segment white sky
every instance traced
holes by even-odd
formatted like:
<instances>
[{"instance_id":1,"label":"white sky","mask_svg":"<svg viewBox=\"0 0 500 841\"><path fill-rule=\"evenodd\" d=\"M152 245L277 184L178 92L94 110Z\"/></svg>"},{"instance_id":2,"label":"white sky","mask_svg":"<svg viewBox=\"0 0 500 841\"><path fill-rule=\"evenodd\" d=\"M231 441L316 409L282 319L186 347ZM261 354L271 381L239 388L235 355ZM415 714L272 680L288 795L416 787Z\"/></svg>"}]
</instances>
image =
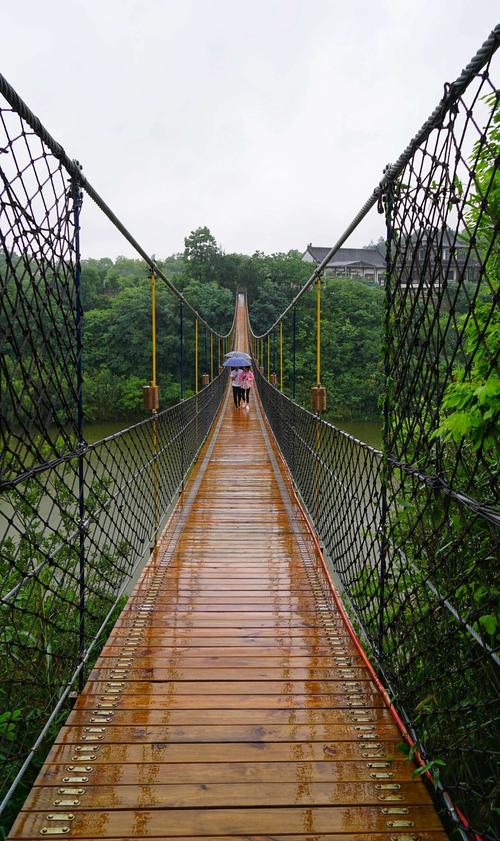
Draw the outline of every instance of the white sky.
<instances>
[{"instance_id":1,"label":"white sky","mask_svg":"<svg viewBox=\"0 0 500 841\"><path fill-rule=\"evenodd\" d=\"M281 251L313 245L332 245L379 181L385 164L395 160L440 99L444 82L454 80L495 26L497 4L490 0L322 0L47 0L1 0L2 38L0 70L71 156L83 162L85 175L147 251L161 257L184 249L184 236L199 225L208 225L226 252ZM87 198L82 223L82 256L112 256L134 253ZM380 217L374 211L348 243L360 246L383 233Z\"/></svg>"}]
</instances>

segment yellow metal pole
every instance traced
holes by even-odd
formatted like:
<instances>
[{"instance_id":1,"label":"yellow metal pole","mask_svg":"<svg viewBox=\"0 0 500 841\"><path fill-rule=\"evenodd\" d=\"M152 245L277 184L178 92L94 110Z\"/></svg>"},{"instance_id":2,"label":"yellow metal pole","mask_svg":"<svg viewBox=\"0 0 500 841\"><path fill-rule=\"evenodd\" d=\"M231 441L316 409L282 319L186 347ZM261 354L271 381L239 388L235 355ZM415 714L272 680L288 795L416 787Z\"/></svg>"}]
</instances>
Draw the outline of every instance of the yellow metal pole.
<instances>
[{"instance_id":1,"label":"yellow metal pole","mask_svg":"<svg viewBox=\"0 0 500 841\"><path fill-rule=\"evenodd\" d=\"M199 388L199 384L198 382L199 378L198 363L198 320L196 317L195 322L195 393L198 393Z\"/></svg>"},{"instance_id":2,"label":"yellow metal pole","mask_svg":"<svg viewBox=\"0 0 500 841\"><path fill-rule=\"evenodd\" d=\"M267 378L269 381L270 377L270 371L271 349L271 338L270 334L268 334L267 343Z\"/></svg>"},{"instance_id":3,"label":"yellow metal pole","mask_svg":"<svg viewBox=\"0 0 500 841\"><path fill-rule=\"evenodd\" d=\"M319 276L317 279L316 326L317 330L316 331L316 378L318 387L321 383L321 327L320 323L321 311L321 279Z\"/></svg>"},{"instance_id":4,"label":"yellow metal pole","mask_svg":"<svg viewBox=\"0 0 500 841\"><path fill-rule=\"evenodd\" d=\"M280 325L280 332L279 336L280 346L280 391L283 391L283 324L281 320Z\"/></svg>"},{"instance_id":5,"label":"yellow metal pole","mask_svg":"<svg viewBox=\"0 0 500 841\"><path fill-rule=\"evenodd\" d=\"M152 308L152 382L152 386L156 386L157 367L156 364L156 299L155 290L156 280L154 270L151 274L151 286Z\"/></svg>"},{"instance_id":6,"label":"yellow metal pole","mask_svg":"<svg viewBox=\"0 0 500 841\"><path fill-rule=\"evenodd\" d=\"M213 333L210 333L210 380L212 381L214 377L214 349L213 344L214 346L213 337Z\"/></svg>"},{"instance_id":7,"label":"yellow metal pole","mask_svg":"<svg viewBox=\"0 0 500 841\"><path fill-rule=\"evenodd\" d=\"M222 338L218 337L218 367L220 370L221 362L221 339Z\"/></svg>"},{"instance_id":8,"label":"yellow metal pole","mask_svg":"<svg viewBox=\"0 0 500 841\"><path fill-rule=\"evenodd\" d=\"M321 325L320 321L321 315L321 278L317 277L317 284L316 315L316 374L317 386L321 385ZM319 510L320 502L320 485L321 487L320 464L321 434L321 423L318 416L316 423L316 450L317 454L315 476L315 499L316 509Z\"/></svg>"}]
</instances>

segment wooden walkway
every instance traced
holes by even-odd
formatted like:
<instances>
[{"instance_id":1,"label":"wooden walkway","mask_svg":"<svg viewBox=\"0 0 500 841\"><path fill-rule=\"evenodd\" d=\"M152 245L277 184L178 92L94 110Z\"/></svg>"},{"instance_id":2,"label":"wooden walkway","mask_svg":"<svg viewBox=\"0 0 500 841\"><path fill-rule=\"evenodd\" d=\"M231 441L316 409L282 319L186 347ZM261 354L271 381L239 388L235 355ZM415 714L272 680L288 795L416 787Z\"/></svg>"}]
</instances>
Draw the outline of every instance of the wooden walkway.
<instances>
[{"instance_id":1,"label":"wooden walkway","mask_svg":"<svg viewBox=\"0 0 500 841\"><path fill-rule=\"evenodd\" d=\"M446 837L422 781L412 781L413 767L397 749L402 738L332 599L315 547L253 393L250 412L235 409L229 396L154 557L150 560L32 790L11 833L12 838L34 839L46 834L81 839L199 838L307 841L443 841ZM237 347L245 347L243 311L239 313Z\"/></svg>"}]
</instances>

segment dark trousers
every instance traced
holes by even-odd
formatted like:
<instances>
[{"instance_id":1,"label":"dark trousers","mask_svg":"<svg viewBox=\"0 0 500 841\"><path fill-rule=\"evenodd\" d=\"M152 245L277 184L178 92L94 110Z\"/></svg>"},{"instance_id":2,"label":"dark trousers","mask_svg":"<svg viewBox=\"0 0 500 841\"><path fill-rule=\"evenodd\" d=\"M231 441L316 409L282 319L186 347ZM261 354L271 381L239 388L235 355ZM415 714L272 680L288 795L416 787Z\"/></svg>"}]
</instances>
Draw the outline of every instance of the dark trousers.
<instances>
[{"instance_id":1,"label":"dark trousers","mask_svg":"<svg viewBox=\"0 0 500 841\"><path fill-rule=\"evenodd\" d=\"M250 388L246 389L240 389L242 396L241 394L243 401L247 404L249 404L249 400Z\"/></svg>"},{"instance_id":2,"label":"dark trousers","mask_svg":"<svg viewBox=\"0 0 500 841\"><path fill-rule=\"evenodd\" d=\"M243 394L242 396L243 389L237 386L233 386L233 397L234 403L236 407L239 407L241 401Z\"/></svg>"}]
</instances>

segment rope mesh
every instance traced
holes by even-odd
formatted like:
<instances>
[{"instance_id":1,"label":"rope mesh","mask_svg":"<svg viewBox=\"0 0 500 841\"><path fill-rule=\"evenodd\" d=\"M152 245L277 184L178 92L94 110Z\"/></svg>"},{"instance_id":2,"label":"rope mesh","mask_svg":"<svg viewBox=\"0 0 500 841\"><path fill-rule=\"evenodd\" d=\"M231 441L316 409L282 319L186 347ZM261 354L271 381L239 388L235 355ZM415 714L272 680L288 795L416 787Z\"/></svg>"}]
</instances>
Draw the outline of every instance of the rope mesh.
<instances>
[{"instance_id":1,"label":"rope mesh","mask_svg":"<svg viewBox=\"0 0 500 841\"><path fill-rule=\"evenodd\" d=\"M124 588L138 565L149 555L157 529L155 511L163 522L210 427L223 395L226 376L217 377L197 395L113 435L88 445L82 433L81 357L86 355L80 344L78 225L81 195L75 181L43 141L4 101L0 101L1 300L0 307L0 391L2 450L0 465L0 593L0 794L9 802L6 824L21 805L36 767L13 798L10 789L37 745L37 767L69 707L61 703L79 676L80 686L97 653L96 639L105 640L105 620L113 621L125 598Z\"/></svg>"},{"instance_id":2,"label":"rope mesh","mask_svg":"<svg viewBox=\"0 0 500 841\"><path fill-rule=\"evenodd\" d=\"M385 213L387 229L387 279L386 284L384 454L370 448L287 399L258 372L257 382L270 423L323 544L352 615L441 792L445 789L468 822L471 839L476 831L489 840L499 836L498 725L500 616L499 612L497 471L500 388L498 352L500 335L498 304L500 259L498 233L500 210L500 111L488 64L442 116L442 121L414 151L401 174L386 183L379 210Z\"/></svg>"}]
</instances>

